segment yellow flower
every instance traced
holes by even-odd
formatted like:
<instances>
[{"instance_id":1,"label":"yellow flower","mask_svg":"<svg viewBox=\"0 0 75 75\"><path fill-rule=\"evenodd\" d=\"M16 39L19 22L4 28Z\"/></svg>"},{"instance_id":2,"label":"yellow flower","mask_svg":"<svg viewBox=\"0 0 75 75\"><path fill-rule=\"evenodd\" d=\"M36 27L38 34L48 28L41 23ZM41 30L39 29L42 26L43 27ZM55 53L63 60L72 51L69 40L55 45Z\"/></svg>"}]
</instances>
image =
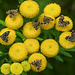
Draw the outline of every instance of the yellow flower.
<instances>
[{"instance_id":1,"label":"yellow flower","mask_svg":"<svg viewBox=\"0 0 75 75\"><path fill-rule=\"evenodd\" d=\"M20 9L20 12L24 17L31 18L35 17L39 12L39 5L34 1L24 1L20 6L19 11Z\"/></svg>"},{"instance_id":2,"label":"yellow flower","mask_svg":"<svg viewBox=\"0 0 75 75\"><path fill-rule=\"evenodd\" d=\"M4 74L9 74L10 72L10 64L6 63L2 65L1 68L1 72Z\"/></svg>"},{"instance_id":3,"label":"yellow flower","mask_svg":"<svg viewBox=\"0 0 75 75\"><path fill-rule=\"evenodd\" d=\"M33 54L29 57L28 62L31 64L33 62L38 61L36 60L41 60L41 65L40 63L41 67L40 65L40 70L37 70L37 66L35 65L31 65L31 68L32 70L36 72L40 72L44 70L46 68L47 62L46 58L41 54L39 53L35 53Z\"/></svg>"},{"instance_id":4,"label":"yellow flower","mask_svg":"<svg viewBox=\"0 0 75 75\"><path fill-rule=\"evenodd\" d=\"M23 28L23 35L27 38L32 38L30 39L35 38L40 34L41 30L40 28L37 30L35 30L34 26L33 28L33 23L31 22L29 22L25 24Z\"/></svg>"},{"instance_id":5,"label":"yellow flower","mask_svg":"<svg viewBox=\"0 0 75 75\"><path fill-rule=\"evenodd\" d=\"M43 41L41 45L41 51L45 56L49 57L53 57L57 55L59 51L59 46L57 42L55 40L51 39L47 39Z\"/></svg>"},{"instance_id":6,"label":"yellow flower","mask_svg":"<svg viewBox=\"0 0 75 75\"><path fill-rule=\"evenodd\" d=\"M18 13L16 13L11 19L8 14L7 18L6 16L5 22L6 26L11 29L16 29L20 28L23 24L23 17Z\"/></svg>"},{"instance_id":7,"label":"yellow flower","mask_svg":"<svg viewBox=\"0 0 75 75\"><path fill-rule=\"evenodd\" d=\"M47 25L44 25L44 23L41 27L42 29L47 30L51 28L53 28L54 24L55 24L55 18L50 15L46 13L43 13L43 15L42 13L38 19L38 22L42 22L43 23L43 20L44 16L52 18L54 21L49 22Z\"/></svg>"},{"instance_id":8,"label":"yellow flower","mask_svg":"<svg viewBox=\"0 0 75 75\"><path fill-rule=\"evenodd\" d=\"M71 32L63 32L59 37L59 42L61 46L67 49L69 49L73 47L74 47L75 42L71 42L65 39L67 36L71 36Z\"/></svg>"},{"instance_id":9,"label":"yellow flower","mask_svg":"<svg viewBox=\"0 0 75 75\"><path fill-rule=\"evenodd\" d=\"M8 38L8 42L3 41L1 37L0 38L0 43L4 45L10 45L14 42L16 38L16 34L14 30L6 28L5 28L1 30L0 35L0 36L5 33L5 32L10 31L9 35L7 36Z\"/></svg>"},{"instance_id":10,"label":"yellow flower","mask_svg":"<svg viewBox=\"0 0 75 75\"><path fill-rule=\"evenodd\" d=\"M24 61L20 64L23 66L23 70L26 72L28 72L31 68L30 63L29 65L28 61Z\"/></svg>"},{"instance_id":11,"label":"yellow flower","mask_svg":"<svg viewBox=\"0 0 75 75\"><path fill-rule=\"evenodd\" d=\"M73 23L71 19L67 16L64 16L64 21L69 21L71 23L68 25L63 27L59 27L58 25L59 19L60 18L59 16L56 20L56 25L55 26L56 30L61 31L68 31L72 29L73 27Z\"/></svg>"},{"instance_id":12,"label":"yellow flower","mask_svg":"<svg viewBox=\"0 0 75 75\"><path fill-rule=\"evenodd\" d=\"M10 67L11 74L12 73L18 75L22 73L23 72L23 68L21 64L19 63L13 63Z\"/></svg>"},{"instance_id":13,"label":"yellow flower","mask_svg":"<svg viewBox=\"0 0 75 75\"><path fill-rule=\"evenodd\" d=\"M9 54L10 58L14 61L23 61L27 56L28 52L26 48L23 43L16 43L12 45L9 50Z\"/></svg>"},{"instance_id":14,"label":"yellow flower","mask_svg":"<svg viewBox=\"0 0 75 75\"><path fill-rule=\"evenodd\" d=\"M28 51L28 53L30 53L31 54L39 51L39 44L38 40L34 39L26 39L24 42L24 44L26 47Z\"/></svg>"},{"instance_id":15,"label":"yellow flower","mask_svg":"<svg viewBox=\"0 0 75 75\"><path fill-rule=\"evenodd\" d=\"M55 17L59 16L61 12L61 8L58 4L54 3L50 3L52 4L48 4L44 9L44 13L50 14L50 15Z\"/></svg>"}]
</instances>

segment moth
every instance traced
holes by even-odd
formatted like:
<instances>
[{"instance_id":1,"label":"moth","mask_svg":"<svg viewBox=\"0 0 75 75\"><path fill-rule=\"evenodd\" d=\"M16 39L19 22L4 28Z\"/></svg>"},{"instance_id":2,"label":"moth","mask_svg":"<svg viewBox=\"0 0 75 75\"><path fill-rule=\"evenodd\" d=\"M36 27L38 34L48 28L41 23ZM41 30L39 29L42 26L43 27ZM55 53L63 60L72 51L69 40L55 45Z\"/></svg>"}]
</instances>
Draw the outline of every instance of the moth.
<instances>
[{"instance_id":1,"label":"moth","mask_svg":"<svg viewBox=\"0 0 75 75\"><path fill-rule=\"evenodd\" d=\"M16 13L18 12L18 9L14 10L9 10L5 13L7 14L11 14L9 16L11 19L15 14Z\"/></svg>"},{"instance_id":2,"label":"moth","mask_svg":"<svg viewBox=\"0 0 75 75\"><path fill-rule=\"evenodd\" d=\"M36 69L39 70L40 70L41 66L41 61L43 60L36 60L34 61L30 64L36 66Z\"/></svg>"},{"instance_id":3,"label":"moth","mask_svg":"<svg viewBox=\"0 0 75 75\"><path fill-rule=\"evenodd\" d=\"M72 29L71 36L67 36L65 39L72 42L75 42L75 31L73 30Z\"/></svg>"},{"instance_id":4,"label":"moth","mask_svg":"<svg viewBox=\"0 0 75 75\"><path fill-rule=\"evenodd\" d=\"M4 33L0 36L1 38L4 42L8 43L8 36L10 32L11 31L8 31Z\"/></svg>"},{"instance_id":5,"label":"moth","mask_svg":"<svg viewBox=\"0 0 75 75\"><path fill-rule=\"evenodd\" d=\"M39 26L40 26L44 23L38 22L33 22L33 26L35 29L36 30L40 29L39 28Z\"/></svg>"},{"instance_id":6,"label":"moth","mask_svg":"<svg viewBox=\"0 0 75 75\"><path fill-rule=\"evenodd\" d=\"M43 20L44 24L45 25L52 21L54 21L52 18L44 16Z\"/></svg>"},{"instance_id":7,"label":"moth","mask_svg":"<svg viewBox=\"0 0 75 75\"><path fill-rule=\"evenodd\" d=\"M59 19L58 25L59 27L63 27L69 25L71 23L68 21L63 21L64 19L64 15L61 15Z\"/></svg>"}]
</instances>

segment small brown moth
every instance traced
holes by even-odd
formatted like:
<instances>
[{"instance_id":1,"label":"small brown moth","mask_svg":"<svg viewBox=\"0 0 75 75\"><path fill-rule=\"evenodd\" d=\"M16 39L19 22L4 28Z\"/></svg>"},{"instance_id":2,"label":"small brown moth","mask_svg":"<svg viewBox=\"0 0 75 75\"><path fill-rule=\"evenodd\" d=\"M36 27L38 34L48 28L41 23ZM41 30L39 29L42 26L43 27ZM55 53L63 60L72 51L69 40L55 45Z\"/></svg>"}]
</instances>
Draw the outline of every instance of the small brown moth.
<instances>
[{"instance_id":1,"label":"small brown moth","mask_svg":"<svg viewBox=\"0 0 75 75\"><path fill-rule=\"evenodd\" d=\"M44 16L43 20L44 24L45 25L52 21L55 21L50 17Z\"/></svg>"},{"instance_id":2,"label":"small brown moth","mask_svg":"<svg viewBox=\"0 0 75 75\"><path fill-rule=\"evenodd\" d=\"M8 31L4 33L0 36L1 38L4 42L8 43L8 36L10 32L11 31Z\"/></svg>"},{"instance_id":3,"label":"small brown moth","mask_svg":"<svg viewBox=\"0 0 75 75\"><path fill-rule=\"evenodd\" d=\"M14 10L9 10L5 13L7 14L11 14L9 16L11 19L15 14L16 13L18 12L18 9Z\"/></svg>"},{"instance_id":4,"label":"small brown moth","mask_svg":"<svg viewBox=\"0 0 75 75\"><path fill-rule=\"evenodd\" d=\"M69 25L71 23L68 21L63 21L64 19L64 15L61 15L59 19L58 25L59 27L63 27Z\"/></svg>"},{"instance_id":5,"label":"small brown moth","mask_svg":"<svg viewBox=\"0 0 75 75\"><path fill-rule=\"evenodd\" d=\"M65 39L72 42L75 42L75 31L73 30L72 29L71 36L67 36Z\"/></svg>"},{"instance_id":6,"label":"small brown moth","mask_svg":"<svg viewBox=\"0 0 75 75\"><path fill-rule=\"evenodd\" d=\"M36 69L39 70L40 70L41 66L41 61L43 60L36 60L34 61L30 64L36 66Z\"/></svg>"},{"instance_id":7,"label":"small brown moth","mask_svg":"<svg viewBox=\"0 0 75 75\"><path fill-rule=\"evenodd\" d=\"M38 22L33 22L33 26L35 29L36 30L40 29L39 28L39 26L40 26L44 23Z\"/></svg>"}]
</instances>

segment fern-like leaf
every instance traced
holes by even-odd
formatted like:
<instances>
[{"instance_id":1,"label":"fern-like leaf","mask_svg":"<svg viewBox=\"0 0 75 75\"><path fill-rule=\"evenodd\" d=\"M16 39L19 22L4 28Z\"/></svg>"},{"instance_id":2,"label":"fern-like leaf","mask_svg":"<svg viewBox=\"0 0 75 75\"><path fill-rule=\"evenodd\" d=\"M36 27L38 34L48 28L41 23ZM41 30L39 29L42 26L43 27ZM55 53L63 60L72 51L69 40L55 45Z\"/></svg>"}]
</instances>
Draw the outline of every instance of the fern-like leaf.
<instances>
[{"instance_id":1,"label":"fern-like leaf","mask_svg":"<svg viewBox=\"0 0 75 75\"><path fill-rule=\"evenodd\" d=\"M47 68L52 69L53 69L53 66L49 63L47 61Z\"/></svg>"},{"instance_id":2,"label":"fern-like leaf","mask_svg":"<svg viewBox=\"0 0 75 75\"><path fill-rule=\"evenodd\" d=\"M68 51L75 52L75 47L74 47L70 49L66 49L61 46L60 45L60 50Z\"/></svg>"},{"instance_id":3,"label":"fern-like leaf","mask_svg":"<svg viewBox=\"0 0 75 75\"><path fill-rule=\"evenodd\" d=\"M60 61L63 62L63 59L58 55L54 57L55 59Z\"/></svg>"},{"instance_id":4,"label":"fern-like leaf","mask_svg":"<svg viewBox=\"0 0 75 75\"><path fill-rule=\"evenodd\" d=\"M68 57L72 57L73 56L69 53L63 50L61 50L58 52Z\"/></svg>"}]
</instances>

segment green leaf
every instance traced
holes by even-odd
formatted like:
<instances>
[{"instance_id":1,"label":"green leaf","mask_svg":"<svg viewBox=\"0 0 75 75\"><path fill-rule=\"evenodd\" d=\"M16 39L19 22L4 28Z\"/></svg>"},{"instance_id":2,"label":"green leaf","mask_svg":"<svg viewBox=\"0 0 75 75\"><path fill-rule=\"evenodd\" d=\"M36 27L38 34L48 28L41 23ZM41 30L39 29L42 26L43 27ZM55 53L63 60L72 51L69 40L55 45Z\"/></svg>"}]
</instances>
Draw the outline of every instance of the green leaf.
<instances>
[{"instance_id":1,"label":"green leaf","mask_svg":"<svg viewBox=\"0 0 75 75\"><path fill-rule=\"evenodd\" d=\"M22 72L22 75L27 75L27 72Z\"/></svg>"},{"instance_id":2,"label":"green leaf","mask_svg":"<svg viewBox=\"0 0 75 75\"><path fill-rule=\"evenodd\" d=\"M65 50L61 50L58 52L68 57L72 57L73 56L69 53L64 51Z\"/></svg>"},{"instance_id":3,"label":"green leaf","mask_svg":"<svg viewBox=\"0 0 75 75\"><path fill-rule=\"evenodd\" d=\"M6 26L4 21L0 20L0 24L4 26Z\"/></svg>"},{"instance_id":4,"label":"green leaf","mask_svg":"<svg viewBox=\"0 0 75 75\"><path fill-rule=\"evenodd\" d=\"M39 37L36 37L37 40L42 41L43 41L43 39Z\"/></svg>"},{"instance_id":5,"label":"green leaf","mask_svg":"<svg viewBox=\"0 0 75 75\"><path fill-rule=\"evenodd\" d=\"M25 1L23 0L18 0L20 4Z\"/></svg>"},{"instance_id":6,"label":"green leaf","mask_svg":"<svg viewBox=\"0 0 75 75\"><path fill-rule=\"evenodd\" d=\"M58 55L54 57L55 59L60 61L63 62L63 59Z\"/></svg>"},{"instance_id":7,"label":"green leaf","mask_svg":"<svg viewBox=\"0 0 75 75\"><path fill-rule=\"evenodd\" d=\"M23 36L20 32L16 31L16 34L21 38L22 38L23 41L27 40L25 39L27 38Z\"/></svg>"},{"instance_id":8,"label":"green leaf","mask_svg":"<svg viewBox=\"0 0 75 75\"><path fill-rule=\"evenodd\" d=\"M53 69L52 65L51 64L47 62L47 68L52 69Z\"/></svg>"},{"instance_id":9,"label":"green leaf","mask_svg":"<svg viewBox=\"0 0 75 75\"><path fill-rule=\"evenodd\" d=\"M70 49L66 49L61 46L60 45L60 50L68 51L75 52L75 47L74 47Z\"/></svg>"}]
</instances>

